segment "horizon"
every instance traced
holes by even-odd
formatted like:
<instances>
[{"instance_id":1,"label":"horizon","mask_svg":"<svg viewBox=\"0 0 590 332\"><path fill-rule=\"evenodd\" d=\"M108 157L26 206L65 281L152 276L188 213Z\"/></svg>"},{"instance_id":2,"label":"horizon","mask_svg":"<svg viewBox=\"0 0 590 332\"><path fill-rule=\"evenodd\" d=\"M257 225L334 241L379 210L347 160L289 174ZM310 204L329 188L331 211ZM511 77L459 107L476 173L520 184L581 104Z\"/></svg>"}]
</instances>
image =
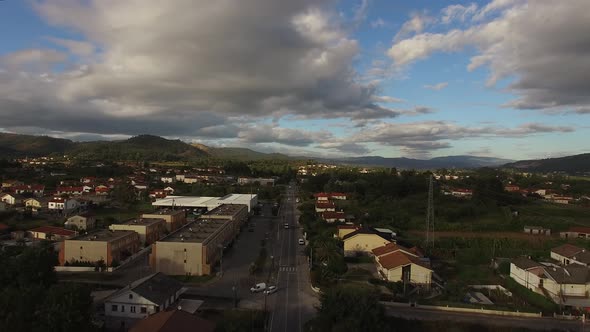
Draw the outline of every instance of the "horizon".
<instances>
[{"instance_id":1,"label":"horizon","mask_svg":"<svg viewBox=\"0 0 590 332\"><path fill-rule=\"evenodd\" d=\"M273 0L257 0L247 4L180 0L160 3L68 0L0 1L0 28L11 32L0 48L0 132L40 135L81 141L122 140L142 133L214 147L234 147L293 156L413 158L423 160L447 156L471 156L521 160L552 158L589 152L584 143L590 135L590 112L588 51L590 23L583 14L590 10L590 2L582 0L564 2L509 0L410 3L381 0L363 0L278 2Z\"/></svg>"}]
</instances>

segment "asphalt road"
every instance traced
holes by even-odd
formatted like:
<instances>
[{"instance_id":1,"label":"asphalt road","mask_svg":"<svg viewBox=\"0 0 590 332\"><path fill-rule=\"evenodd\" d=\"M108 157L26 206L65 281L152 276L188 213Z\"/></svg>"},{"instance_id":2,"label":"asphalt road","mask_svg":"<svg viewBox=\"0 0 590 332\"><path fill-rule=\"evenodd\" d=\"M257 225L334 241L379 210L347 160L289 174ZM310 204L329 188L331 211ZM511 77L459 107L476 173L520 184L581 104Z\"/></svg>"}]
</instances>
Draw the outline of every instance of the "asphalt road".
<instances>
[{"instance_id":1,"label":"asphalt road","mask_svg":"<svg viewBox=\"0 0 590 332\"><path fill-rule=\"evenodd\" d=\"M293 183L287 190L285 199L281 207L282 224L273 235L278 240L273 247L275 252L277 292L267 296L266 302L267 308L270 312L268 320L268 330L280 332L302 331L305 322L312 318L315 312L314 306L317 302L317 296L312 292L309 280L309 271L307 259L304 255L304 245L300 245L298 241L302 236L298 223L298 215L295 204L296 196L296 188ZM284 223L288 223L290 228L284 229Z\"/></svg>"},{"instance_id":2,"label":"asphalt road","mask_svg":"<svg viewBox=\"0 0 590 332\"><path fill-rule=\"evenodd\" d=\"M590 331L590 323L584 324L579 321L567 321L548 318L524 318L514 317L496 316L477 314L452 312L406 307L393 307L385 305L386 315L401 318L413 320L448 321L480 324L486 326L509 327L515 328L516 327L525 328L542 331Z\"/></svg>"}]
</instances>

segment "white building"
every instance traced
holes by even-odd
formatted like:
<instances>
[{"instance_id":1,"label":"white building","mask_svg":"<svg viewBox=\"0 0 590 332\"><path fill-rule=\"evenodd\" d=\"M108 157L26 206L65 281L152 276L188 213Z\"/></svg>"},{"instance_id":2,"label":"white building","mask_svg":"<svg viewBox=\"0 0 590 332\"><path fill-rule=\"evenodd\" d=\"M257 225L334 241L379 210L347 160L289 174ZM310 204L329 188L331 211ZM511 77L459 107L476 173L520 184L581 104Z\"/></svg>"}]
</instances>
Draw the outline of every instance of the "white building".
<instances>
[{"instance_id":1,"label":"white building","mask_svg":"<svg viewBox=\"0 0 590 332\"><path fill-rule=\"evenodd\" d=\"M80 207L80 203L75 199L58 197L55 197L48 201L48 208L49 210L58 211L69 212L74 210Z\"/></svg>"},{"instance_id":2,"label":"white building","mask_svg":"<svg viewBox=\"0 0 590 332\"><path fill-rule=\"evenodd\" d=\"M121 328L125 330L141 319L164 310L172 306L184 291L181 283L161 273L155 273L151 275L133 282L124 288L114 293L105 299L105 308L106 324L108 328L116 329Z\"/></svg>"},{"instance_id":3,"label":"white building","mask_svg":"<svg viewBox=\"0 0 590 332\"><path fill-rule=\"evenodd\" d=\"M160 178L161 182L166 183L172 183L176 182L176 178L172 176L163 176Z\"/></svg>"},{"instance_id":4,"label":"white building","mask_svg":"<svg viewBox=\"0 0 590 332\"><path fill-rule=\"evenodd\" d=\"M248 211L252 211L250 209L258 204L258 198L256 194L230 194L222 197L209 197L187 196L168 196L165 198L157 200L151 204L154 206L161 207L190 208L206 208L207 210L211 210L220 205L225 204L243 204L248 206Z\"/></svg>"}]
</instances>

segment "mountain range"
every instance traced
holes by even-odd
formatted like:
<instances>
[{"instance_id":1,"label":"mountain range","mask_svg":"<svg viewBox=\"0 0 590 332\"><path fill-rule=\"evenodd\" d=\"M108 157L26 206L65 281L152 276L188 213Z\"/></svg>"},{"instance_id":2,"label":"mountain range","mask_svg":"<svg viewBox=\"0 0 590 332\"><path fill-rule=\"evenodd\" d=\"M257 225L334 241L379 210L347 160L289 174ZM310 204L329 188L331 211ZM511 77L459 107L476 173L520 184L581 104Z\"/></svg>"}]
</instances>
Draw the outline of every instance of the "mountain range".
<instances>
[{"instance_id":1,"label":"mountain range","mask_svg":"<svg viewBox=\"0 0 590 332\"><path fill-rule=\"evenodd\" d=\"M70 140L45 136L40 136L0 133L0 156L13 157L60 155L65 154L80 158L95 160L145 160L149 161L162 160L170 161L183 160L195 160L205 158L244 160L268 160L272 159L299 160L311 159L323 162L360 166L369 166L392 167L403 169L473 168L486 167L501 167L523 170L548 172L555 171L563 171L571 173L590 172L590 153L568 157L537 160L514 161L500 158L469 156L454 156L438 157L430 159L390 158L375 156L328 158L292 157L277 153L264 153L245 148L229 147L212 147L197 143L186 143L180 140L171 140L151 135L139 135L126 140L110 141L76 142Z\"/></svg>"}]
</instances>

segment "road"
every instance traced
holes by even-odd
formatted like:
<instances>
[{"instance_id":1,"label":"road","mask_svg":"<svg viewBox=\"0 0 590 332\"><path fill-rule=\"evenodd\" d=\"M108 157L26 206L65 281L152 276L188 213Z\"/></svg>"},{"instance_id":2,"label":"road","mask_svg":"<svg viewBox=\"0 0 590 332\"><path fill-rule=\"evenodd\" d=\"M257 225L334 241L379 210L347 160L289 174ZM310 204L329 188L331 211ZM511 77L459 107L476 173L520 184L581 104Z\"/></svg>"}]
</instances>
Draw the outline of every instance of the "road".
<instances>
[{"instance_id":1,"label":"road","mask_svg":"<svg viewBox=\"0 0 590 332\"><path fill-rule=\"evenodd\" d=\"M287 190L281 206L281 223L273 237L278 240L273 247L275 259L277 263L275 268L278 292L267 296L267 309L269 309L268 330L280 332L302 331L304 324L316 314L314 307L317 303L317 295L312 292L309 277L309 269L307 259L304 253L304 246L299 244L298 240L303 238L298 222L298 215L295 202L296 198L296 188L293 182ZM285 222L289 225L288 229L284 228Z\"/></svg>"},{"instance_id":2,"label":"road","mask_svg":"<svg viewBox=\"0 0 590 332\"><path fill-rule=\"evenodd\" d=\"M486 326L509 327L514 328L518 327L536 330L571 331L590 331L590 324L583 324L579 321L568 321L549 318L526 318L499 316L494 316L479 314L453 312L423 309L418 308L391 306L385 305L386 311L386 315L411 320L446 321L478 324Z\"/></svg>"}]
</instances>

